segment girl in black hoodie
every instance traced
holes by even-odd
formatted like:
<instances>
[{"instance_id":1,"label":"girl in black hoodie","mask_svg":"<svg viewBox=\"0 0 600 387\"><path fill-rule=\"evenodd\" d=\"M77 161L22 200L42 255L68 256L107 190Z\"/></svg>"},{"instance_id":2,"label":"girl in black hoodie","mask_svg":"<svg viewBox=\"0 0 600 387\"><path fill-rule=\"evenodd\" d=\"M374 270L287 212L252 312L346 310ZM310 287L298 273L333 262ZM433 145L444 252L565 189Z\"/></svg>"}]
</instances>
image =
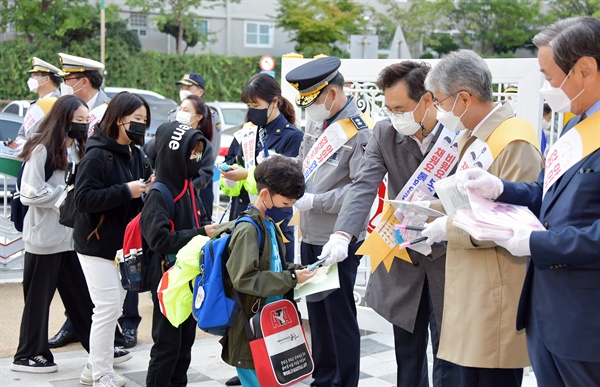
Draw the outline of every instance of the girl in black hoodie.
<instances>
[{"instance_id":1,"label":"girl in black hoodie","mask_svg":"<svg viewBox=\"0 0 600 387\"><path fill-rule=\"evenodd\" d=\"M75 201L78 212L73 233L75 245L94 307L90 337L90 361L94 386L109 386L124 385L124 380L113 372L115 326L120 315L125 295L114 260L117 250L122 249L126 225L140 212L142 205L141 195L150 189L152 172L149 162L139 147L143 142L145 132L150 122L150 111L148 103L140 96L123 91L112 99L103 118L87 142L86 154L82 159L77 170L75 186Z\"/></svg>"},{"instance_id":2,"label":"girl in black hoodie","mask_svg":"<svg viewBox=\"0 0 600 387\"><path fill-rule=\"evenodd\" d=\"M211 225L198 194L191 180L197 174L207 141L201 132L178 122L164 123L157 129L155 142L157 153L155 161L156 181L165 184L170 191L174 201L174 218L169 220L167 203L159 190L153 190L147 195L140 221L142 234L150 249L161 257L153 260L155 266L152 284L152 297L154 304L152 328L153 346L150 353L150 360L146 382L146 386L185 386L187 382L187 372L191 359L191 348L194 342L196 333L196 321L191 315L176 329L161 312L156 292L162 273L173 264L176 253L195 236L200 235L211 236L217 225Z\"/></svg>"}]
</instances>

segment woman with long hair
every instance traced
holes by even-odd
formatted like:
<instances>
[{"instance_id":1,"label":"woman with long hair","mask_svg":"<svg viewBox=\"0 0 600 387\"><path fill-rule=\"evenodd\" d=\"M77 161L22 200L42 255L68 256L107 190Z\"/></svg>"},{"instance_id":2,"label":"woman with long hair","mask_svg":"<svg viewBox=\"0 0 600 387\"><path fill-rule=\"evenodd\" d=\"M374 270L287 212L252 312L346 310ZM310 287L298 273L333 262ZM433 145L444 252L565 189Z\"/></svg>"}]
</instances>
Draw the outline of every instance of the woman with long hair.
<instances>
[{"instance_id":1,"label":"woman with long hair","mask_svg":"<svg viewBox=\"0 0 600 387\"><path fill-rule=\"evenodd\" d=\"M214 164L216 156L212 145L213 135L213 124L211 110L199 96L191 94L183 99L177 111L175 121L188 125L201 132L208 141L203 152L198 173L193 179L193 184L199 191L200 198L206 210L208 218L212 220L212 213L214 197L213 186Z\"/></svg>"},{"instance_id":2,"label":"woman with long hair","mask_svg":"<svg viewBox=\"0 0 600 387\"><path fill-rule=\"evenodd\" d=\"M13 371L37 373L50 373L58 370L48 345L48 330L49 308L57 288L67 312L71 318L73 326L85 349L89 351L89 338L93 305L87 290L87 284L74 248L73 239L73 229L60 224L57 203L66 193L65 174L69 162L76 163L84 156L88 125L88 107L81 98L74 96L63 96L56 101L34 135L25 143L21 156L25 162L20 188L21 202L29 208L24 220L23 237L25 248L23 283L25 303L21 322L19 344L11 367Z\"/></svg>"},{"instance_id":3,"label":"woman with long hair","mask_svg":"<svg viewBox=\"0 0 600 387\"><path fill-rule=\"evenodd\" d=\"M115 326L120 315L125 295L114 260L117 251L122 248L126 225L140 212L143 204L141 196L150 189L153 177L150 163L141 149L146 129L150 123L150 110L147 101L139 95L121 91L111 100L103 117L87 142L87 151L78 168L75 185L75 200L78 213L74 230L75 247L87 282L90 295L94 305L90 338L90 359L82 374L82 380L93 381L94 386L113 386L125 384L123 378L113 372Z\"/></svg>"},{"instance_id":4,"label":"woman with long hair","mask_svg":"<svg viewBox=\"0 0 600 387\"><path fill-rule=\"evenodd\" d=\"M245 211L251 202L248 192L252 195L259 195L253 175L254 168L267 157L277 154L293 157L298 156L303 134L295 125L295 112L291 103L282 96L280 84L274 78L267 74L259 74L252 77L243 88L241 99L248 107L247 122L236 137L230 151L235 154L229 155L226 159L230 166L227 171L222 169L221 189L224 193L232 198L230 220L236 219L241 211ZM294 235L293 228L287 225L292 216L292 208L274 208L269 210L269 215L280 227L286 239L286 261L294 262Z\"/></svg>"}]
</instances>

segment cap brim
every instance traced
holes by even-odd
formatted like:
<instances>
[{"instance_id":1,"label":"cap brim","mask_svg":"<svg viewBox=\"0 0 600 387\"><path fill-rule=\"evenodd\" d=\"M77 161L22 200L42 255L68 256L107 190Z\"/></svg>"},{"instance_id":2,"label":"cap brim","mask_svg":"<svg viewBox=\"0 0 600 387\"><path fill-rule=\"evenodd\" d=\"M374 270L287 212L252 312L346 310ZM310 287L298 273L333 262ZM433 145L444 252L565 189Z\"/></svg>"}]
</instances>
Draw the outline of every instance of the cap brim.
<instances>
[{"instance_id":1,"label":"cap brim","mask_svg":"<svg viewBox=\"0 0 600 387\"><path fill-rule=\"evenodd\" d=\"M191 81L187 80L181 80L176 82L176 85L183 85L190 86L194 85Z\"/></svg>"},{"instance_id":2,"label":"cap brim","mask_svg":"<svg viewBox=\"0 0 600 387\"><path fill-rule=\"evenodd\" d=\"M299 93L297 93L295 101L297 106L303 108L305 108L311 105L317 100L321 93L322 93L323 89L321 89L315 93L308 95L302 95Z\"/></svg>"}]
</instances>

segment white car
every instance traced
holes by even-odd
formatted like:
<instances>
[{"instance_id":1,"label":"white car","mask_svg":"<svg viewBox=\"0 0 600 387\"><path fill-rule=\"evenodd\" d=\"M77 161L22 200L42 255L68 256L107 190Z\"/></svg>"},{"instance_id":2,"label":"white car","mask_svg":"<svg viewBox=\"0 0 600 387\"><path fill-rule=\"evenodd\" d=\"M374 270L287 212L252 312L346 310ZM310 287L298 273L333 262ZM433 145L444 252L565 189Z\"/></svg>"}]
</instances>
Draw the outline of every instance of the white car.
<instances>
[{"instance_id":1,"label":"white car","mask_svg":"<svg viewBox=\"0 0 600 387\"><path fill-rule=\"evenodd\" d=\"M241 129L242 125L246 122L247 110L247 105L240 102L221 102L215 101L213 102L207 102L208 106L215 111L216 111L220 118L222 131L219 155L217 159L217 165L223 162L224 156L226 155L233 140L233 135L237 130Z\"/></svg>"},{"instance_id":2,"label":"white car","mask_svg":"<svg viewBox=\"0 0 600 387\"><path fill-rule=\"evenodd\" d=\"M14 100L16 101L11 101L7 106L2 109L2 113L13 114L17 115L20 117L24 117L24 116L32 101L26 100Z\"/></svg>"}]
</instances>

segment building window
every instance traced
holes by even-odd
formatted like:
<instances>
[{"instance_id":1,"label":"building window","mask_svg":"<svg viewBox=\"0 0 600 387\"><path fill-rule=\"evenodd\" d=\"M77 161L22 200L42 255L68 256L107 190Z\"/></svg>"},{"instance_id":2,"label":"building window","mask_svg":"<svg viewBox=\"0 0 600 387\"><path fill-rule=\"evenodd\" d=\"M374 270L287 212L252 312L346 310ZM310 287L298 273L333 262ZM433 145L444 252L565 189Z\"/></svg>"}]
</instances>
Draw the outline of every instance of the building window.
<instances>
[{"instance_id":1,"label":"building window","mask_svg":"<svg viewBox=\"0 0 600 387\"><path fill-rule=\"evenodd\" d=\"M129 18L129 22L128 29L135 32L140 38L147 37L147 14L132 13Z\"/></svg>"},{"instance_id":2,"label":"building window","mask_svg":"<svg viewBox=\"0 0 600 387\"><path fill-rule=\"evenodd\" d=\"M205 36L207 36L209 33L209 21L205 19L197 19L196 22L196 27L201 34Z\"/></svg>"},{"instance_id":3,"label":"building window","mask_svg":"<svg viewBox=\"0 0 600 387\"><path fill-rule=\"evenodd\" d=\"M245 46L250 47L272 47L274 38L274 23L254 22L245 22Z\"/></svg>"}]
</instances>

